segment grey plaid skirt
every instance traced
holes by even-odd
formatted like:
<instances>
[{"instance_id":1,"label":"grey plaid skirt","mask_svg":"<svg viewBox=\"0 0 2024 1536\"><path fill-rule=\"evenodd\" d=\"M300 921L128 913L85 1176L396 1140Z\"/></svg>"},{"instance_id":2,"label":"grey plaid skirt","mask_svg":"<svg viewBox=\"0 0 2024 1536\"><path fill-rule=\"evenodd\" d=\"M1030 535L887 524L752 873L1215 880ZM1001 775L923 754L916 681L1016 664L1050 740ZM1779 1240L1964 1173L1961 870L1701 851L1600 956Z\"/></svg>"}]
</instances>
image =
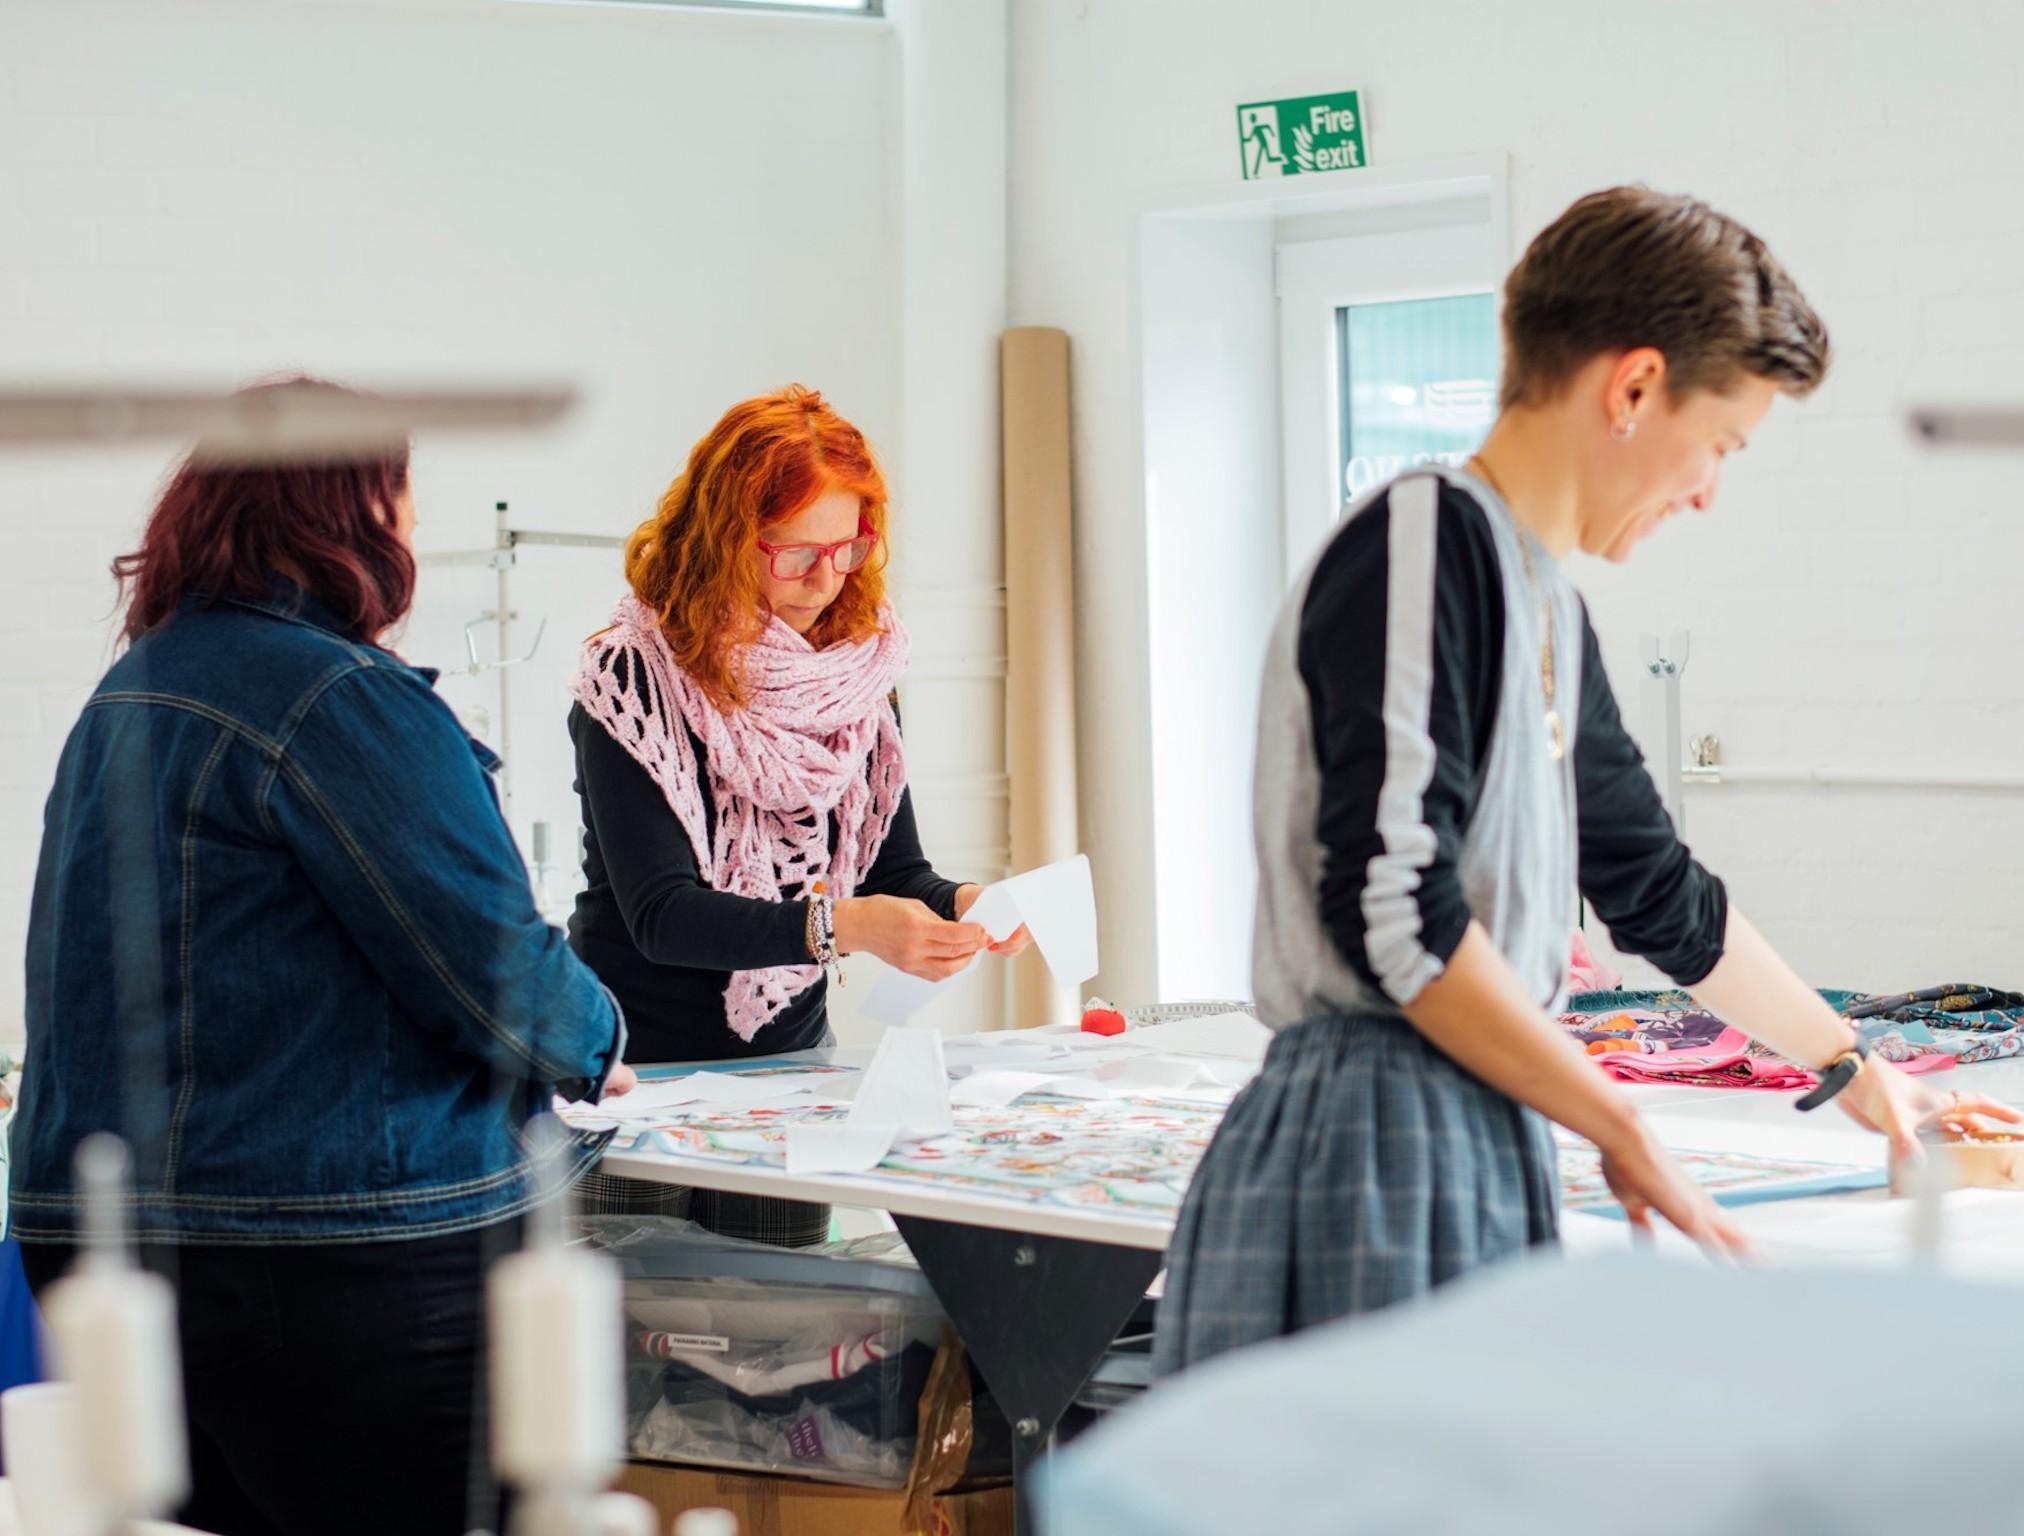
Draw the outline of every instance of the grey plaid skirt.
<instances>
[{"instance_id":1,"label":"grey plaid skirt","mask_svg":"<svg viewBox=\"0 0 2024 1536\"><path fill-rule=\"evenodd\" d=\"M1154 1370L1168 1374L1233 1349L1406 1299L1498 1259L1555 1239L1558 1201L1557 1158L1548 1122L1461 1069L1402 1019L1322 1017L1279 1032L1258 1075L1237 1097L1192 1180L1168 1255L1167 1283L1155 1325Z\"/></svg>"}]
</instances>

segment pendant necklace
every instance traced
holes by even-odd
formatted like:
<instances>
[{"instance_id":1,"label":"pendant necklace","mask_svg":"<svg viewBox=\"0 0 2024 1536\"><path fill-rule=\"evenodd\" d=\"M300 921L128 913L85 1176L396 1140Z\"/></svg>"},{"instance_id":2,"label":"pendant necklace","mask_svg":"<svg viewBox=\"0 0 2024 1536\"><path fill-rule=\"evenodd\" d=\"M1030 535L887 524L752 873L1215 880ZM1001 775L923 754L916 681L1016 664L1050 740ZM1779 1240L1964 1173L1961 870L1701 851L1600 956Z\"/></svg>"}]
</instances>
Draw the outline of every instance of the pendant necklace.
<instances>
[{"instance_id":1,"label":"pendant necklace","mask_svg":"<svg viewBox=\"0 0 2024 1536\"><path fill-rule=\"evenodd\" d=\"M1556 706L1556 674L1554 640L1551 608L1538 581L1529 552L1526 532L1517 524L1514 512L1512 519L1529 589L1541 617L1540 668L1545 707L1544 712L1548 756L1557 762L1565 758L1566 744L1563 722ZM1507 511L1511 509L1510 499L1480 454L1471 458L1476 471L1505 504Z\"/></svg>"}]
</instances>

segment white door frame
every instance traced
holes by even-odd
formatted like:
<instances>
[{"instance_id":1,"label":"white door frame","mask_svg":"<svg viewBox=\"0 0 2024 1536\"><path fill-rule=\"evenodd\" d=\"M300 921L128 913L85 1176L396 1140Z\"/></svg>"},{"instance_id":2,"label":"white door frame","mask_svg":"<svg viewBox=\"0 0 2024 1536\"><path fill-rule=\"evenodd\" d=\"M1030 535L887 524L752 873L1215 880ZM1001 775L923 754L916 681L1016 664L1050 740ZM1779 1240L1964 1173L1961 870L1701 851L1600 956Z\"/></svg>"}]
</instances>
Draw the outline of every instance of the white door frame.
<instances>
[{"instance_id":1,"label":"white door frame","mask_svg":"<svg viewBox=\"0 0 2024 1536\"><path fill-rule=\"evenodd\" d=\"M1494 292L1501 282L1508 240L1504 230L1488 220L1279 245L1276 278L1280 310L1281 413L1284 448L1284 552L1289 583L1299 575L1335 524L1345 496L1339 473L1339 368L1334 354L1335 316L1343 306ZM1492 222L1502 213L1501 199L1490 204Z\"/></svg>"}]
</instances>

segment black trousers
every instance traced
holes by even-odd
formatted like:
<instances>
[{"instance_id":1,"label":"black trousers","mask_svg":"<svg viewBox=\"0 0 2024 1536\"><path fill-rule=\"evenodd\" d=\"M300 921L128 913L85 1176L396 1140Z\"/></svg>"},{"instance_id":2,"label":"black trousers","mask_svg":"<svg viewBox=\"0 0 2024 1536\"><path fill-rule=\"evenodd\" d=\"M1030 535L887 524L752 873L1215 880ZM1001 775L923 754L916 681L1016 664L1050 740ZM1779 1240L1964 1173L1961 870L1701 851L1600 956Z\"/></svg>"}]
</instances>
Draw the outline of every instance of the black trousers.
<instances>
[{"instance_id":1,"label":"black trousers","mask_svg":"<svg viewBox=\"0 0 2024 1536\"><path fill-rule=\"evenodd\" d=\"M143 1245L142 1263L176 1284L194 1489L178 1519L217 1536L360 1536L367 1533L461 1536L468 1531L504 1529L500 1492L489 1468L483 1284L485 1266L518 1243L517 1221L447 1237L354 1245L247 1247ZM21 1244L30 1286L38 1292L66 1271L76 1251L67 1245Z\"/></svg>"}]
</instances>

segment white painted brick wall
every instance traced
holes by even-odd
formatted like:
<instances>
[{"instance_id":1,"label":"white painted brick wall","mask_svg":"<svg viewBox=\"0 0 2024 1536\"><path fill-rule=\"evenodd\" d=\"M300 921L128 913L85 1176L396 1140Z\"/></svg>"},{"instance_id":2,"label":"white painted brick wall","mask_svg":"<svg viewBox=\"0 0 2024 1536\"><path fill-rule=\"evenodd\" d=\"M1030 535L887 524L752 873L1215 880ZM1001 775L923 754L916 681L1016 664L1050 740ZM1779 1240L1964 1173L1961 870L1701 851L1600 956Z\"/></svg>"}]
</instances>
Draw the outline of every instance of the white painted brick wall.
<instances>
[{"instance_id":1,"label":"white painted brick wall","mask_svg":"<svg viewBox=\"0 0 2024 1536\"><path fill-rule=\"evenodd\" d=\"M693 441L733 399L798 378L822 386L878 440L896 426L898 357L892 39L886 25L619 8L370 0L0 0L0 381L129 376L225 384L296 367L365 382L565 377L587 397L570 424L543 439L421 442L415 463L425 549L488 544L493 500L509 498L526 526L620 534L646 515ZM110 559L133 542L168 458L151 451L0 455L0 1027L19 1033L19 958L44 801L63 737L109 658ZM534 551L515 580L524 640L542 612L551 619L543 661L514 676L522 840L536 815L554 823L559 857L570 857L577 819L563 719L568 658L620 591L616 554ZM456 662L463 618L492 604L488 583L465 572L426 572L403 647L415 661ZM443 691L459 707L496 701L495 680L449 676Z\"/></svg>"},{"instance_id":2,"label":"white painted brick wall","mask_svg":"<svg viewBox=\"0 0 2024 1536\"><path fill-rule=\"evenodd\" d=\"M1901 409L1912 399L2024 398L2024 82L2024 8L1994 0L1939 0L1912 13L1886 0L1707 0L1691 6L1540 0L1528 5L1311 3L1306 0L1041 0L1014 9L1013 322L1064 324L1075 338L1083 543L1118 571L1144 563L1131 312L1133 201L1159 188L1236 185L1235 103L1354 86L1364 90L1374 162L1500 151L1510 154L1514 235L1520 245L1578 194L1625 179L1696 193L1748 221L1771 242L1827 318L1840 351L1833 380L1813 402L1779 405L1749 452L1733 462L1715 515L1673 524L1625 570L1577 564L1629 719L1639 722L1638 634L1692 628L1686 731L1718 734L1736 764L2024 771L2024 634L2014 590L2024 571L2024 455L1929 456L1907 439ZM1911 985L1963 977L2024 985L2024 800L1954 795L1728 788L1689 791L1689 836L1807 975L1820 984ZM1142 614L1092 582L1082 618L1095 657L1084 677L1089 802L1125 864L1151 867L1136 745L1121 735L1147 674ZM1106 914L1112 960L1149 974L1152 922L1113 899Z\"/></svg>"}]
</instances>

